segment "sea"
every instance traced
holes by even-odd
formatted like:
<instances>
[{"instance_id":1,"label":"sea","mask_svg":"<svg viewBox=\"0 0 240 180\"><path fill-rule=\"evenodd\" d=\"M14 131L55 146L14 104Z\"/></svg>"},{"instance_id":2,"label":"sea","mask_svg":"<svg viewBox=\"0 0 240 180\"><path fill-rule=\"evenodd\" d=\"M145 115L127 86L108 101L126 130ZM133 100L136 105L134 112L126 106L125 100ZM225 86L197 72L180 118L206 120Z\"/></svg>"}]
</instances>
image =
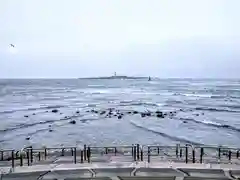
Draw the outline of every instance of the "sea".
<instances>
[{"instance_id":1,"label":"sea","mask_svg":"<svg viewBox=\"0 0 240 180\"><path fill-rule=\"evenodd\" d=\"M136 143L147 145L155 144L164 145L174 145L177 143L186 143L206 145L221 145L235 147L240 147L240 80L236 79L162 79L154 78L150 81L145 78L128 78L118 79L87 78L83 79L0 79L0 149L20 149L27 146L39 147L48 146L46 147L76 146L81 147L85 144L95 146L120 145L129 145ZM147 112L153 113L157 111L160 111L167 115L160 119L154 115L142 117L140 113ZM117 116L109 116L103 113L110 110L114 113L115 111L121 113L121 119ZM134 110L136 114L132 113Z\"/></svg>"}]
</instances>

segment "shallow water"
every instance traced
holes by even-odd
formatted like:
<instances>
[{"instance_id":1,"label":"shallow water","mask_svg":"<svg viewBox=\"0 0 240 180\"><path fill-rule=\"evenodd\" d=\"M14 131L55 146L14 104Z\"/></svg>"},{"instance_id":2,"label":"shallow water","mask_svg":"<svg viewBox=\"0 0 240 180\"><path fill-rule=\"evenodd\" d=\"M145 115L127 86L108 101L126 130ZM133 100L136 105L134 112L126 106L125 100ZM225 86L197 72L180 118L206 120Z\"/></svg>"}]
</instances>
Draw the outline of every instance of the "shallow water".
<instances>
[{"instance_id":1,"label":"shallow water","mask_svg":"<svg viewBox=\"0 0 240 180\"><path fill-rule=\"evenodd\" d=\"M174 79L157 79L149 82L143 79L122 80L118 79L68 79L62 80L0 80L0 148L21 148L26 145L32 145L38 147L45 145L49 146L72 145L76 145L81 146L86 143L93 145L126 144L138 143L145 144L151 144L156 143L169 145L177 142L213 145L217 145L240 146L240 87L239 80ZM93 109L104 110L113 107L122 111L136 110L143 112L147 110L152 111L158 110L166 112L177 110L177 114L173 117L166 117L162 119L154 117L148 117L142 118L139 114L135 115L124 115L122 119L117 119L116 117L108 118L102 115L85 112ZM69 116L76 121L76 124L69 124L70 118L65 119L64 116ZM51 113L52 109L58 109L59 113ZM79 110L79 115L75 112ZM53 132L48 132L50 128ZM25 139L30 136L30 140Z\"/></svg>"}]
</instances>

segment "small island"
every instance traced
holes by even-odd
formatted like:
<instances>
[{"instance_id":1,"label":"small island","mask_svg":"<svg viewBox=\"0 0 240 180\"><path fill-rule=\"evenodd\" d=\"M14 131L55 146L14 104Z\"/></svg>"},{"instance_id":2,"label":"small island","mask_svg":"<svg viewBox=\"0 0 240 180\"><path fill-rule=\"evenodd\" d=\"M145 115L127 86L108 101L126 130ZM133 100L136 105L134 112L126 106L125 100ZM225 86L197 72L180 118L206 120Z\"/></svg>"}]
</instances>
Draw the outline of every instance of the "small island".
<instances>
[{"instance_id":1,"label":"small island","mask_svg":"<svg viewBox=\"0 0 240 180\"><path fill-rule=\"evenodd\" d=\"M97 77L93 77L79 78L80 79L121 79L126 80L130 79L128 80L135 79L144 79L142 80L146 79L144 80L149 80L150 77L143 77L129 76L122 75L118 75L117 76L116 71L113 76L107 76Z\"/></svg>"}]
</instances>

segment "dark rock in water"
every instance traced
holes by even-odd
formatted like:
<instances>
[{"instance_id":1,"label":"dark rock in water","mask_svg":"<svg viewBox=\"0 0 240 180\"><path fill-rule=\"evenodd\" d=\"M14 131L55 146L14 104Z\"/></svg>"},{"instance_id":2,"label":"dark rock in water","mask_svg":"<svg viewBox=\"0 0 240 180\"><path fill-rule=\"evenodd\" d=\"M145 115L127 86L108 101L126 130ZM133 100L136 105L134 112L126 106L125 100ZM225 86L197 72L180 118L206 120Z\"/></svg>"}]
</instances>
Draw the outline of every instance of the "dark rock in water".
<instances>
[{"instance_id":1,"label":"dark rock in water","mask_svg":"<svg viewBox=\"0 0 240 180\"><path fill-rule=\"evenodd\" d=\"M145 117L147 115L145 113L141 113L141 117Z\"/></svg>"},{"instance_id":2,"label":"dark rock in water","mask_svg":"<svg viewBox=\"0 0 240 180\"><path fill-rule=\"evenodd\" d=\"M53 113L57 113L59 111L57 109L53 109L52 111Z\"/></svg>"},{"instance_id":3,"label":"dark rock in water","mask_svg":"<svg viewBox=\"0 0 240 180\"><path fill-rule=\"evenodd\" d=\"M102 111L101 113L100 111L100 115L102 115L106 113L106 111Z\"/></svg>"},{"instance_id":4,"label":"dark rock in water","mask_svg":"<svg viewBox=\"0 0 240 180\"><path fill-rule=\"evenodd\" d=\"M68 123L75 124L76 124L76 121L74 120L72 120Z\"/></svg>"},{"instance_id":5,"label":"dark rock in water","mask_svg":"<svg viewBox=\"0 0 240 180\"><path fill-rule=\"evenodd\" d=\"M147 116L151 116L151 114L152 113L148 112L144 114Z\"/></svg>"},{"instance_id":6,"label":"dark rock in water","mask_svg":"<svg viewBox=\"0 0 240 180\"><path fill-rule=\"evenodd\" d=\"M26 118L30 116L26 115L24 115L25 118L26 116Z\"/></svg>"},{"instance_id":7,"label":"dark rock in water","mask_svg":"<svg viewBox=\"0 0 240 180\"><path fill-rule=\"evenodd\" d=\"M167 116L167 113L162 114L165 116Z\"/></svg>"},{"instance_id":8,"label":"dark rock in water","mask_svg":"<svg viewBox=\"0 0 240 180\"><path fill-rule=\"evenodd\" d=\"M156 113L158 114L162 114L162 112L157 110Z\"/></svg>"},{"instance_id":9,"label":"dark rock in water","mask_svg":"<svg viewBox=\"0 0 240 180\"><path fill-rule=\"evenodd\" d=\"M91 111L87 110L86 113L87 111L87 113Z\"/></svg>"},{"instance_id":10,"label":"dark rock in water","mask_svg":"<svg viewBox=\"0 0 240 180\"><path fill-rule=\"evenodd\" d=\"M33 115L36 115L34 112Z\"/></svg>"},{"instance_id":11,"label":"dark rock in water","mask_svg":"<svg viewBox=\"0 0 240 180\"><path fill-rule=\"evenodd\" d=\"M27 137L24 139L29 140L30 140L30 137Z\"/></svg>"},{"instance_id":12,"label":"dark rock in water","mask_svg":"<svg viewBox=\"0 0 240 180\"><path fill-rule=\"evenodd\" d=\"M183 109L178 110L181 111L183 111Z\"/></svg>"},{"instance_id":13,"label":"dark rock in water","mask_svg":"<svg viewBox=\"0 0 240 180\"><path fill-rule=\"evenodd\" d=\"M49 127L53 126L51 125L47 126Z\"/></svg>"},{"instance_id":14,"label":"dark rock in water","mask_svg":"<svg viewBox=\"0 0 240 180\"><path fill-rule=\"evenodd\" d=\"M78 114L81 112L77 111L75 112Z\"/></svg>"},{"instance_id":15,"label":"dark rock in water","mask_svg":"<svg viewBox=\"0 0 240 180\"><path fill-rule=\"evenodd\" d=\"M194 114L197 116L199 116L199 114Z\"/></svg>"},{"instance_id":16,"label":"dark rock in water","mask_svg":"<svg viewBox=\"0 0 240 180\"><path fill-rule=\"evenodd\" d=\"M63 118L66 119L70 117L66 116Z\"/></svg>"},{"instance_id":17,"label":"dark rock in water","mask_svg":"<svg viewBox=\"0 0 240 180\"><path fill-rule=\"evenodd\" d=\"M159 118L164 118L164 115L162 114L157 114L156 116Z\"/></svg>"},{"instance_id":18,"label":"dark rock in water","mask_svg":"<svg viewBox=\"0 0 240 180\"><path fill-rule=\"evenodd\" d=\"M63 113L60 113L61 116Z\"/></svg>"},{"instance_id":19,"label":"dark rock in water","mask_svg":"<svg viewBox=\"0 0 240 180\"><path fill-rule=\"evenodd\" d=\"M118 119L122 119L122 116L120 115L119 114Z\"/></svg>"},{"instance_id":20,"label":"dark rock in water","mask_svg":"<svg viewBox=\"0 0 240 180\"><path fill-rule=\"evenodd\" d=\"M133 114L138 114L138 111L133 111Z\"/></svg>"},{"instance_id":21,"label":"dark rock in water","mask_svg":"<svg viewBox=\"0 0 240 180\"><path fill-rule=\"evenodd\" d=\"M44 111L47 113L49 111Z\"/></svg>"},{"instance_id":22,"label":"dark rock in water","mask_svg":"<svg viewBox=\"0 0 240 180\"><path fill-rule=\"evenodd\" d=\"M49 132L52 132L54 130L50 129L49 128Z\"/></svg>"},{"instance_id":23,"label":"dark rock in water","mask_svg":"<svg viewBox=\"0 0 240 180\"><path fill-rule=\"evenodd\" d=\"M202 115L204 115L204 112L202 112Z\"/></svg>"},{"instance_id":24,"label":"dark rock in water","mask_svg":"<svg viewBox=\"0 0 240 180\"><path fill-rule=\"evenodd\" d=\"M92 113L96 112L94 111L96 110L91 110Z\"/></svg>"},{"instance_id":25,"label":"dark rock in water","mask_svg":"<svg viewBox=\"0 0 240 180\"><path fill-rule=\"evenodd\" d=\"M119 116L116 114L114 114L114 116Z\"/></svg>"},{"instance_id":26,"label":"dark rock in water","mask_svg":"<svg viewBox=\"0 0 240 180\"><path fill-rule=\"evenodd\" d=\"M130 114L133 113L129 111L126 113Z\"/></svg>"},{"instance_id":27,"label":"dark rock in water","mask_svg":"<svg viewBox=\"0 0 240 180\"><path fill-rule=\"evenodd\" d=\"M183 123L187 123L187 121L183 121Z\"/></svg>"}]
</instances>

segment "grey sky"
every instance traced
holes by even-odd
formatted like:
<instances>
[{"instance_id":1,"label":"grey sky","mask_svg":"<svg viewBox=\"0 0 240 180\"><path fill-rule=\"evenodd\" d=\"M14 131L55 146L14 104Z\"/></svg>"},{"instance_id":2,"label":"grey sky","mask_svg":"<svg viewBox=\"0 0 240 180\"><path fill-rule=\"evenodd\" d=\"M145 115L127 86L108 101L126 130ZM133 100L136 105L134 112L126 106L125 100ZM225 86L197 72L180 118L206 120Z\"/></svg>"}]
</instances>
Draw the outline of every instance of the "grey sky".
<instances>
[{"instance_id":1,"label":"grey sky","mask_svg":"<svg viewBox=\"0 0 240 180\"><path fill-rule=\"evenodd\" d=\"M147 75L163 77L240 77L240 41L240 14L239 10L240 0L111 0L0 0L0 78L27 77L72 77L112 75L115 70L120 74L131 75ZM9 43L16 44L16 50L9 49Z\"/></svg>"}]
</instances>

